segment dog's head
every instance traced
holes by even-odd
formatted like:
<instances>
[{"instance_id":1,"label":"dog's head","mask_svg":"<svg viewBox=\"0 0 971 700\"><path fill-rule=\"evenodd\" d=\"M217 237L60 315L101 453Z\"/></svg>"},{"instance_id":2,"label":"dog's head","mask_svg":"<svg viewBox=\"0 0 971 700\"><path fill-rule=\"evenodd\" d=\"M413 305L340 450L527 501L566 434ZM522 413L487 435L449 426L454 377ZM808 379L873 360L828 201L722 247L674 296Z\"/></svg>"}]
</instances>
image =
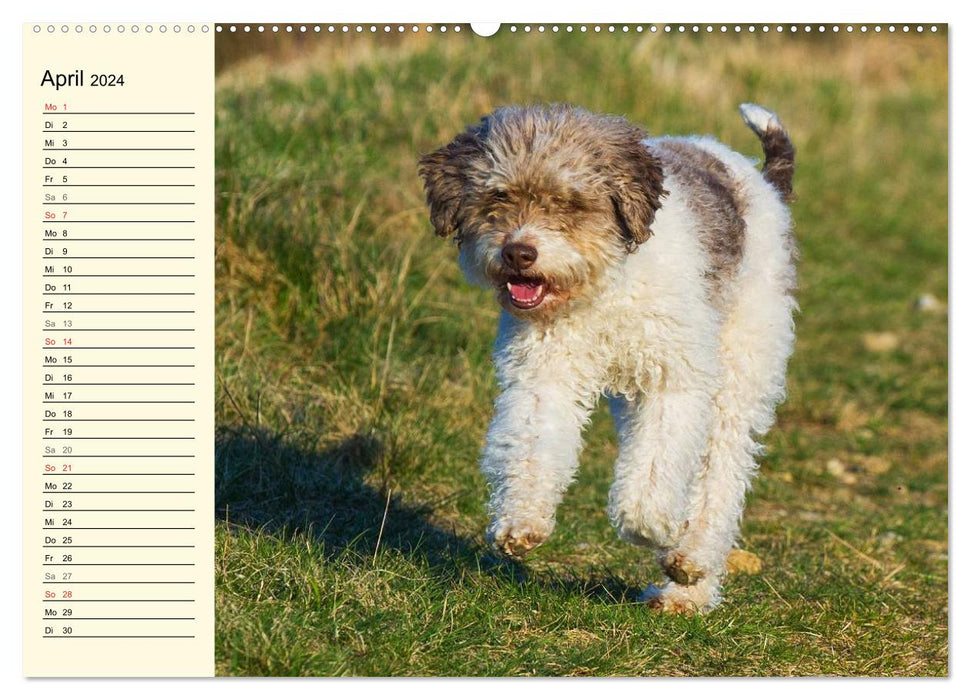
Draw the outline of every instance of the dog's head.
<instances>
[{"instance_id":1,"label":"dog's head","mask_svg":"<svg viewBox=\"0 0 971 700\"><path fill-rule=\"evenodd\" d=\"M662 167L642 143L647 134L622 118L596 115L575 107L559 105L544 107L502 107L456 137L451 143L421 158L419 165L436 234L452 238L458 243L460 264L469 281L494 288L503 307L520 318L548 317L566 301L592 294L611 267L651 236L651 225L664 193Z\"/></svg>"}]
</instances>

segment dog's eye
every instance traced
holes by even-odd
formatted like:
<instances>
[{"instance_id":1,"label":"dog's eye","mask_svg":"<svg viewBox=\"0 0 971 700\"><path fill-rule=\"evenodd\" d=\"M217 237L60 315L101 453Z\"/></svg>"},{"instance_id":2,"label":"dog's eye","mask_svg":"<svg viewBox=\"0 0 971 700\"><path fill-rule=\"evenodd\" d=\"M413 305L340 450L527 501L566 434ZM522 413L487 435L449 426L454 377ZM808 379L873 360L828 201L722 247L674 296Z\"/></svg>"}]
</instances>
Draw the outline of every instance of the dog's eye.
<instances>
[{"instance_id":1,"label":"dog's eye","mask_svg":"<svg viewBox=\"0 0 971 700\"><path fill-rule=\"evenodd\" d=\"M507 191L498 189L490 191L489 195L491 200L496 203L508 203L512 201L511 197Z\"/></svg>"}]
</instances>

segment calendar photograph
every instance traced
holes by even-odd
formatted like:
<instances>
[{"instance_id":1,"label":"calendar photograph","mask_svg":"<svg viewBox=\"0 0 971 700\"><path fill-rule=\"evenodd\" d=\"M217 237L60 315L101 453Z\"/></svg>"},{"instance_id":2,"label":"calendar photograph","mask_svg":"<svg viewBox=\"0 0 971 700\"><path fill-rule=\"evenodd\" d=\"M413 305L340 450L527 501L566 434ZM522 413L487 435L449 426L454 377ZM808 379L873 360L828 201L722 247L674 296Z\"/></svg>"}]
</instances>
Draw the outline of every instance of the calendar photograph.
<instances>
[{"instance_id":1,"label":"calendar photograph","mask_svg":"<svg viewBox=\"0 0 971 700\"><path fill-rule=\"evenodd\" d=\"M217 676L600 677L939 677L949 675L948 522L948 25L505 24L479 34L468 24L308 24L215 26L215 671Z\"/></svg>"}]
</instances>

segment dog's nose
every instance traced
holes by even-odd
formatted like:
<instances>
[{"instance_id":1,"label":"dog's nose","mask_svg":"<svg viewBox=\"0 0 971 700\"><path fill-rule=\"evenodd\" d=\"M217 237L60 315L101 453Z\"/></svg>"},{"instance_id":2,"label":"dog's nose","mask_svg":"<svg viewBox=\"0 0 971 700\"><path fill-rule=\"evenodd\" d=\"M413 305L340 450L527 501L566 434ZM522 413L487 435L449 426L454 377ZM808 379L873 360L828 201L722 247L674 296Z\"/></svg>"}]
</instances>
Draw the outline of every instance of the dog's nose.
<instances>
[{"instance_id":1,"label":"dog's nose","mask_svg":"<svg viewBox=\"0 0 971 700\"><path fill-rule=\"evenodd\" d=\"M536 248L530 245L518 242L514 242L504 246L502 250L502 257L505 263L511 268L518 271L527 269L533 265L538 256L538 252Z\"/></svg>"}]
</instances>

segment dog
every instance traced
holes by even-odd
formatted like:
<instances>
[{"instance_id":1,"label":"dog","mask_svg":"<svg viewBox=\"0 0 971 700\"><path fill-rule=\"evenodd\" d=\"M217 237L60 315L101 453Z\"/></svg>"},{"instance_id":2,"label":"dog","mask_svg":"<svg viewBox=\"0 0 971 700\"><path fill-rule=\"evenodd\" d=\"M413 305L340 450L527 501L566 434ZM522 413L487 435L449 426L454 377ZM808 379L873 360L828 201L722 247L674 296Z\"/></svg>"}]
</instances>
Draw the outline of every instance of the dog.
<instances>
[{"instance_id":1,"label":"dog","mask_svg":"<svg viewBox=\"0 0 971 700\"><path fill-rule=\"evenodd\" d=\"M757 469L758 440L773 424L776 405L784 398L786 366L794 344L795 247L787 202L791 200L795 150L777 115L761 106L743 103L740 113L763 144L763 168L710 137L648 137L645 131L621 117L600 115L569 105L501 107L418 161L432 224L437 235L456 241L460 267L469 282L494 290L501 311L494 360L500 390L480 463L491 489L487 540L497 552L517 559L544 542L554 529L556 510L577 469L583 429L600 397L607 396L620 442L608 504L609 519L623 540L655 549L667 581L647 588L641 598L653 608L671 612L704 612L718 605L728 556L738 536L746 491Z\"/></svg>"}]
</instances>

